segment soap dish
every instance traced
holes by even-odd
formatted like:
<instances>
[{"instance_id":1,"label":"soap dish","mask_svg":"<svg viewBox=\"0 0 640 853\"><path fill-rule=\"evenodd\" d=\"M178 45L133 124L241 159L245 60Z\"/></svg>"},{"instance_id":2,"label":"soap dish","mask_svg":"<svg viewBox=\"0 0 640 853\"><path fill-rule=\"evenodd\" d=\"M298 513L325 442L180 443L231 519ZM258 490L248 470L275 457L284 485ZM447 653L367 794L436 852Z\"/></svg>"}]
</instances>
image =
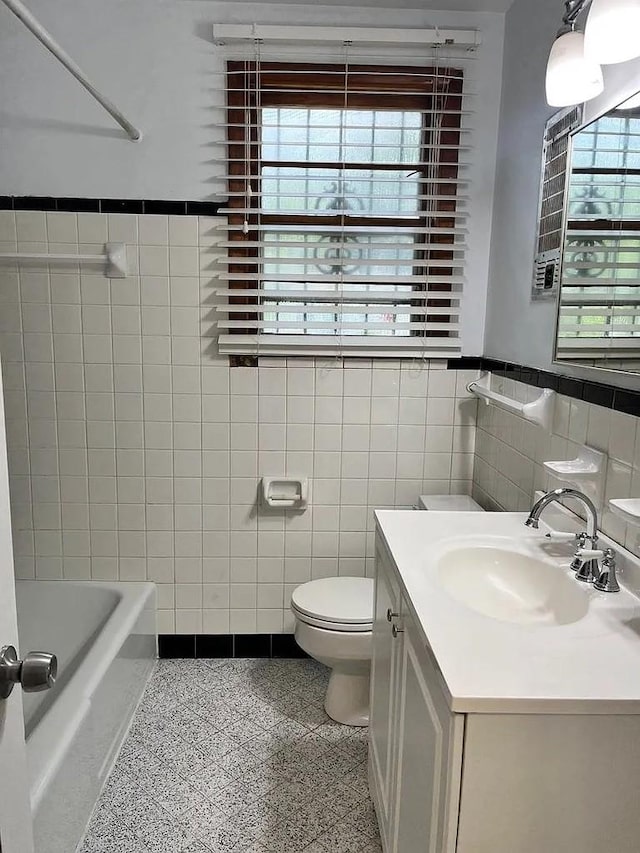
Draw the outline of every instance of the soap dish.
<instances>
[{"instance_id":1,"label":"soap dish","mask_svg":"<svg viewBox=\"0 0 640 853\"><path fill-rule=\"evenodd\" d=\"M621 518L627 523L640 526L640 498L632 498L630 499L613 499L609 500L609 505L613 513Z\"/></svg>"},{"instance_id":2,"label":"soap dish","mask_svg":"<svg viewBox=\"0 0 640 853\"><path fill-rule=\"evenodd\" d=\"M308 479L304 477L282 477L264 476L262 480L262 495L264 503L268 506L274 508L290 508L303 509L307 506L308 494Z\"/></svg>"},{"instance_id":3,"label":"soap dish","mask_svg":"<svg viewBox=\"0 0 640 853\"><path fill-rule=\"evenodd\" d=\"M572 460L552 461L543 462L543 467L557 478L574 486L587 494L595 501L599 500L603 487L607 456L603 453L583 444L579 449L578 456Z\"/></svg>"}]
</instances>

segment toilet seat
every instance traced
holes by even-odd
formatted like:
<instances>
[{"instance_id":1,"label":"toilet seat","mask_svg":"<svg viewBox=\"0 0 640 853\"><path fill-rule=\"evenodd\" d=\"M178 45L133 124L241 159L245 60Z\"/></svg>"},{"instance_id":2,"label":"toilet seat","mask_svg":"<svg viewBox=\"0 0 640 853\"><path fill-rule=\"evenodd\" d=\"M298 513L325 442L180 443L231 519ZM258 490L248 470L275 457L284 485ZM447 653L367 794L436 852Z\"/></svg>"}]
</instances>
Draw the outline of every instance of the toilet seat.
<instances>
[{"instance_id":1,"label":"toilet seat","mask_svg":"<svg viewBox=\"0 0 640 853\"><path fill-rule=\"evenodd\" d=\"M315 580L301 585L294 590L291 601L291 609L299 620L315 627L337 632L371 632L373 623L374 591L373 579L357 577L334 577Z\"/></svg>"},{"instance_id":2,"label":"toilet seat","mask_svg":"<svg viewBox=\"0 0 640 853\"><path fill-rule=\"evenodd\" d=\"M300 612L292 604L292 610L298 620L314 627L338 633L347 633L372 632L372 622L368 623L354 624L341 623L324 620Z\"/></svg>"}]
</instances>

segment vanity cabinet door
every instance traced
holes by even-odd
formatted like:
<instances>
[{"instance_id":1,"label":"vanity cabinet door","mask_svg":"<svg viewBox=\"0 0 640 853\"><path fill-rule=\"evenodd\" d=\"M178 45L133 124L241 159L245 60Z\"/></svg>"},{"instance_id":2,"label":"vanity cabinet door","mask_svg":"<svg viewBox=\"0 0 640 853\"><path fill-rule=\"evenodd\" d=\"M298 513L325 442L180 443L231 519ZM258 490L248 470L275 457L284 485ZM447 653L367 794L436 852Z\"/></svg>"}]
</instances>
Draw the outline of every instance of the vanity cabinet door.
<instances>
[{"instance_id":1,"label":"vanity cabinet door","mask_svg":"<svg viewBox=\"0 0 640 853\"><path fill-rule=\"evenodd\" d=\"M371 787L385 850L390 851L389 833L393 795L395 757L394 752L394 736L397 701L399 690L398 674L399 654L399 644L392 634L393 621L388 621L387 612L398 614L400 610L400 592L382 543L376 543L376 571L375 604L373 631L373 652L371 674L370 722L369 726Z\"/></svg>"},{"instance_id":2,"label":"vanity cabinet door","mask_svg":"<svg viewBox=\"0 0 640 853\"><path fill-rule=\"evenodd\" d=\"M396 789L393 822L394 828L393 853L454 853L456 848L457 820L460 791L464 721L463 716L452 714L448 708L435 665L410 615L405 612L401 626L404 630L402 637L401 686L397 735L398 744Z\"/></svg>"}]
</instances>

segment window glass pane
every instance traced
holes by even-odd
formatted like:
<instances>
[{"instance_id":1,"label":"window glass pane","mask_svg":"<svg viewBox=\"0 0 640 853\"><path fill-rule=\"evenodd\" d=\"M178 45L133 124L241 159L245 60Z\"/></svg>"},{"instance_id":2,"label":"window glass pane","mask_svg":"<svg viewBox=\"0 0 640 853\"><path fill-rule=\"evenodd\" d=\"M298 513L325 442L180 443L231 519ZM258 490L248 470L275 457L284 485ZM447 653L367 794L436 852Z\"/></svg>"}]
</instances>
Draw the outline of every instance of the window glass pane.
<instances>
[{"instance_id":1,"label":"window glass pane","mask_svg":"<svg viewBox=\"0 0 640 853\"><path fill-rule=\"evenodd\" d=\"M396 111L346 110L286 108L262 108L262 159L268 161L273 160L354 163L417 163L420 159L421 125L423 115L415 111Z\"/></svg>"},{"instance_id":2,"label":"window glass pane","mask_svg":"<svg viewBox=\"0 0 640 853\"><path fill-rule=\"evenodd\" d=\"M367 215L397 217L414 217L420 214L420 176L408 170L338 169L311 167L284 167L264 166L262 172L262 209L266 212L295 212L303 214L343 214L357 216Z\"/></svg>"}]
</instances>

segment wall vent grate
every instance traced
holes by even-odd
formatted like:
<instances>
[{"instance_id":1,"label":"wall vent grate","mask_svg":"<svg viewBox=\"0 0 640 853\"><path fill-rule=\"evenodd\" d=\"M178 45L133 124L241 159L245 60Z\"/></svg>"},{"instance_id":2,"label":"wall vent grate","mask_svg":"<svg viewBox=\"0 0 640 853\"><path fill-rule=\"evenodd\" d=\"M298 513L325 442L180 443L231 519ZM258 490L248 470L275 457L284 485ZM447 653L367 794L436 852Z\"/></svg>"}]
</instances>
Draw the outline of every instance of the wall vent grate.
<instances>
[{"instance_id":1,"label":"wall vent grate","mask_svg":"<svg viewBox=\"0 0 640 853\"><path fill-rule=\"evenodd\" d=\"M549 298L555 296L559 289L564 221L564 211L567 182L567 172L569 164L570 138L573 131L581 126L583 118L583 104L560 111L546 122L543 143L539 209L538 214L532 295L533 299Z\"/></svg>"}]
</instances>

